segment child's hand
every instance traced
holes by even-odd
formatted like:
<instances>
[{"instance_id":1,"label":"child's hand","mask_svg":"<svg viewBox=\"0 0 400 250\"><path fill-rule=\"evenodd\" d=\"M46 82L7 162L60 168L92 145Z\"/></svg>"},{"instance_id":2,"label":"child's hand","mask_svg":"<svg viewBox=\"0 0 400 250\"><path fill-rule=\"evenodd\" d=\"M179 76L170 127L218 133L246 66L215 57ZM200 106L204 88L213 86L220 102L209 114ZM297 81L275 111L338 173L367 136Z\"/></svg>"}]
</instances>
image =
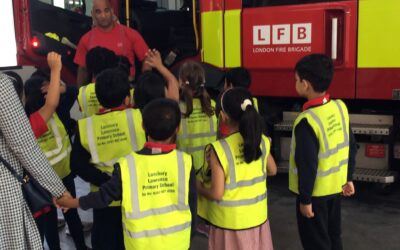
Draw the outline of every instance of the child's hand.
<instances>
[{"instance_id":1,"label":"child's hand","mask_svg":"<svg viewBox=\"0 0 400 250\"><path fill-rule=\"evenodd\" d=\"M158 69L158 68L163 66L160 53L155 49L151 50L147 50L149 51L146 53L145 65L146 64L151 67L154 68Z\"/></svg>"},{"instance_id":2,"label":"child's hand","mask_svg":"<svg viewBox=\"0 0 400 250\"><path fill-rule=\"evenodd\" d=\"M57 207L63 208L65 213L69 208L78 208L79 206L79 200L74 198L68 193L68 194L63 195L63 196L55 201Z\"/></svg>"},{"instance_id":3,"label":"child's hand","mask_svg":"<svg viewBox=\"0 0 400 250\"><path fill-rule=\"evenodd\" d=\"M196 189L199 190L203 189L204 188L204 184L203 183L200 179L196 178Z\"/></svg>"},{"instance_id":4,"label":"child's hand","mask_svg":"<svg viewBox=\"0 0 400 250\"><path fill-rule=\"evenodd\" d=\"M342 191L343 196L349 197L350 196L351 196L355 194L355 189L354 185L352 181L348 182L342 187L343 193Z\"/></svg>"},{"instance_id":5,"label":"child's hand","mask_svg":"<svg viewBox=\"0 0 400 250\"><path fill-rule=\"evenodd\" d=\"M61 71L62 68L61 55L55 52L49 52L47 56L47 59L49 67L51 70L52 71Z\"/></svg>"},{"instance_id":6,"label":"child's hand","mask_svg":"<svg viewBox=\"0 0 400 250\"><path fill-rule=\"evenodd\" d=\"M310 204L304 204L300 203L299 206L300 206L299 209L300 207L300 212L304 217L309 218L313 218L314 216L314 214L312 210L312 206L311 202Z\"/></svg>"}]
</instances>

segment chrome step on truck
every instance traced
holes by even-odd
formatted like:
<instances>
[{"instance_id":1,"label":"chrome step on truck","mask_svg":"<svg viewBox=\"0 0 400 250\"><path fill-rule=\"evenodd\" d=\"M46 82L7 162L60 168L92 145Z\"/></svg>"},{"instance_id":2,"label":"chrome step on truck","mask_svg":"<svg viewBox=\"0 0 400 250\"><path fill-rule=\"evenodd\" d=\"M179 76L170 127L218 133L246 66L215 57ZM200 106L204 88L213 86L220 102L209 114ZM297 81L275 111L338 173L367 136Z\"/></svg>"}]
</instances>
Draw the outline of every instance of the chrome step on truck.
<instances>
[{"instance_id":1,"label":"chrome step on truck","mask_svg":"<svg viewBox=\"0 0 400 250\"><path fill-rule=\"evenodd\" d=\"M378 115L350 114L351 129L356 138L357 143L359 148L357 153L356 162L356 167L353 178L358 181L390 184L394 182L397 177L397 172L389 170L389 156L391 147L389 138L392 134L393 124L393 117L388 115ZM274 125L273 140L274 144L272 149L278 163L278 172L283 173L287 173L289 169L289 160L291 136L294 121L299 113L295 112L284 112L282 121Z\"/></svg>"}]
</instances>

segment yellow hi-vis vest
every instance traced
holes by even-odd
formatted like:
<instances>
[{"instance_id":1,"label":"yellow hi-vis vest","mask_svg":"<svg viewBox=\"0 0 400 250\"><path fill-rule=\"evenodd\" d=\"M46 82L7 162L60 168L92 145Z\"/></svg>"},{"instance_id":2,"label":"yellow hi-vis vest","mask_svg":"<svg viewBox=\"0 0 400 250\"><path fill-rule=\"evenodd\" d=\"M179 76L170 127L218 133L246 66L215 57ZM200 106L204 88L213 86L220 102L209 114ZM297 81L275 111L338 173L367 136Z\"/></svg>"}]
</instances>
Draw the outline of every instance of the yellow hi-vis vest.
<instances>
[{"instance_id":1,"label":"yellow hi-vis vest","mask_svg":"<svg viewBox=\"0 0 400 250\"><path fill-rule=\"evenodd\" d=\"M79 89L78 98L78 103L81 111L84 118L91 116L98 113L101 107L101 105L98 100L95 91L95 83L89 83L88 85L80 87ZM133 103L133 99L134 89L130 89L131 100L131 104Z\"/></svg>"},{"instance_id":2,"label":"yellow hi-vis vest","mask_svg":"<svg viewBox=\"0 0 400 250\"><path fill-rule=\"evenodd\" d=\"M54 113L47 123L48 131L36 140L37 141L42 151L43 151L52 167L61 179L66 177L71 173L70 166L70 158L71 146L69 137L63 124L56 113Z\"/></svg>"},{"instance_id":3,"label":"yellow hi-vis vest","mask_svg":"<svg viewBox=\"0 0 400 250\"><path fill-rule=\"evenodd\" d=\"M261 225L268 219L267 204L267 187L266 183L267 171L267 159L270 149L270 143L267 137L262 136L261 144L260 146L262 153L260 158L249 163L245 163L243 152L243 139L239 132L211 144L223 168L225 177L225 189L223 197L220 201L211 201L198 194L198 215L218 227L235 230L245 229L255 227ZM199 173L198 178L202 178L207 188L211 187L211 178L206 176L210 168L206 163Z\"/></svg>"},{"instance_id":4,"label":"yellow hi-vis vest","mask_svg":"<svg viewBox=\"0 0 400 250\"><path fill-rule=\"evenodd\" d=\"M114 111L107 113L92 116L78 121L81 144L91 155L91 162L101 171L110 175L111 176L114 169L114 165L118 160L119 158L124 156L143 147L146 141L145 133L142 127L142 118L140 110L130 108L120 111ZM93 192L98 191L98 187L92 184L91 185L91 191ZM113 202L110 206L119 206L120 202Z\"/></svg>"},{"instance_id":5,"label":"yellow hi-vis vest","mask_svg":"<svg viewBox=\"0 0 400 250\"><path fill-rule=\"evenodd\" d=\"M340 100L332 100L323 105L311 108L301 113L295 120L292 136L291 146L289 174L289 189L293 192L299 194L298 187L298 171L295 160L296 141L294 132L297 125L301 120L305 118L315 133L319 144L318 163L317 174L312 194L313 197L325 196L340 193L342 192L342 187L347 181L347 177L349 150L349 117L346 105Z\"/></svg>"},{"instance_id":6,"label":"yellow hi-vis vest","mask_svg":"<svg viewBox=\"0 0 400 250\"><path fill-rule=\"evenodd\" d=\"M95 91L95 83L89 83L88 85L80 87L79 89L78 98L78 103L81 111L84 118L91 116L99 112L101 106L97 98Z\"/></svg>"},{"instance_id":7,"label":"yellow hi-vis vest","mask_svg":"<svg viewBox=\"0 0 400 250\"><path fill-rule=\"evenodd\" d=\"M197 170L203 166L204 162L204 149L206 145L215 141L217 137L217 120L215 114L210 117L206 114L202 112L201 104L200 99L194 97L193 102L193 111L190 116L186 118L182 117L177 139L177 148L183 151L192 155L194 168ZM184 102L180 104L182 112L186 112ZM212 101L212 107L215 107L215 103L216 102Z\"/></svg>"},{"instance_id":8,"label":"yellow hi-vis vest","mask_svg":"<svg viewBox=\"0 0 400 250\"><path fill-rule=\"evenodd\" d=\"M189 185L189 180L192 162L191 156L178 150L174 150L166 154L148 155L141 155L134 152L120 159L119 163L121 171L122 187L122 214L125 249L130 249L147 250L151 249L164 250L187 250L190 246L191 218L191 214L188 203Z\"/></svg>"}]
</instances>

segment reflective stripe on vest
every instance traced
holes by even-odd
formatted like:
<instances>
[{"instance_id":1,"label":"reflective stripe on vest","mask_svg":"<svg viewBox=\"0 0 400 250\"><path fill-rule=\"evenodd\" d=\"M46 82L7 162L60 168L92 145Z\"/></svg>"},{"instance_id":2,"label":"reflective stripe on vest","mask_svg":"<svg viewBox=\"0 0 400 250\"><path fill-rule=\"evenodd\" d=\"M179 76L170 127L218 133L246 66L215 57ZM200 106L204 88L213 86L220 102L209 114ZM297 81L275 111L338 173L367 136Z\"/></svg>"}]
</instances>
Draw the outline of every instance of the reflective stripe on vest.
<instances>
[{"instance_id":1,"label":"reflective stripe on vest","mask_svg":"<svg viewBox=\"0 0 400 250\"><path fill-rule=\"evenodd\" d=\"M217 123L215 115L209 116L202 111L201 102L199 98L193 98L193 112L189 117L181 119L181 128L178 133L177 138L177 148L192 155L193 159L193 164L196 170L197 170L203 165L204 161L204 149L206 145L210 143L215 141L217 136ZM185 112L185 105L181 101L180 106L182 112ZM213 100L211 103L212 107L215 107L215 103Z\"/></svg>"},{"instance_id":2,"label":"reflective stripe on vest","mask_svg":"<svg viewBox=\"0 0 400 250\"><path fill-rule=\"evenodd\" d=\"M257 183L265 181L266 175L265 171L264 170L266 149L265 142L263 139L261 140L262 150L262 170L263 174L264 175L253 178L253 179L236 182L236 173L234 161L232 152L227 143L225 139L221 139L220 144L221 142L222 148L223 148L228 161L230 173L230 183L228 184L225 183L225 189L231 190L236 188L238 187L251 186ZM257 203L256 199L254 203ZM217 202L221 204L221 201ZM240 205L240 201L236 201L239 203ZM232 204L234 203L229 203Z\"/></svg>"},{"instance_id":3,"label":"reflective stripe on vest","mask_svg":"<svg viewBox=\"0 0 400 250\"><path fill-rule=\"evenodd\" d=\"M209 119L209 122L210 132L204 133L196 133L192 134L188 133L187 124L187 118L183 118L181 121L181 125L182 133L183 134L179 135L179 139L192 139L199 138L216 136L216 131L214 125L214 123L212 119ZM202 149L204 148L203 146Z\"/></svg>"},{"instance_id":4,"label":"reflective stripe on vest","mask_svg":"<svg viewBox=\"0 0 400 250\"><path fill-rule=\"evenodd\" d=\"M125 248L128 249L172 249L185 250L189 249L190 243L191 219L192 217L188 203L189 191L189 181L192 162L190 155L177 150L173 150L170 152L161 154L147 155L142 155L134 152L120 159L119 163L121 171L122 191L122 202L121 206Z\"/></svg>"},{"instance_id":5,"label":"reflective stripe on vest","mask_svg":"<svg viewBox=\"0 0 400 250\"><path fill-rule=\"evenodd\" d=\"M338 144L335 148L329 148L328 139L323 126L321 119L310 109L304 112L310 114L315 121L318 125L320 130L322 133L322 137L324 144L325 148L325 152L319 152L318 159L323 159L328 158L333 155L338 153L339 150L345 148L349 146L349 136L345 124L346 124L343 110L340 104L335 100L331 101L336 104L340 113L341 119L343 125L342 131L343 129L344 138L343 142ZM343 159L345 160L340 161L339 165L331 168L329 170L325 171L318 170L317 175L322 177L340 171L340 167L344 166L344 165L348 164L348 159ZM297 168L293 168L293 173L297 175ZM291 146L293 150L293 147ZM294 155L294 150L293 152Z\"/></svg>"},{"instance_id":6,"label":"reflective stripe on vest","mask_svg":"<svg viewBox=\"0 0 400 250\"><path fill-rule=\"evenodd\" d=\"M37 139L39 145L41 149L47 158L50 164L56 172L60 178L63 178L70 174L70 158L71 146L69 137L66 131L64 126L61 121L58 117L56 113L54 113L47 123L48 131L43 135Z\"/></svg>"},{"instance_id":7,"label":"reflective stripe on vest","mask_svg":"<svg viewBox=\"0 0 400 250\"><path fill-rule=\"evenodd\" d=\"M260 225L268 219L267 209L266 162L269 153L270 145L268 139L263 136L260 145L262 153L260 158L249 163L244 162L243 147L243 138L238 132L211 144L224 171L225 179L225 189L222 199L218 201L211 201L200 195L198 197L198 215L216 226L223 228L237 230L250 228ZM210 167L207 162L199 173L203 176L203 182L206 188L211 188L211 180L208 175ZM245 220L242 219L243 214L247 214Z\"/></svg>"},{"instance_id":8,"label":"reflective stripe on vest","mask_svg":"<svg viewBox=\"0 0 400 250\"><path fill-rule=\"evenodd\" d=\"M83 117L85 118L93 115L99 112L101 106L99 102L95 93L95 83L90 83L84 86L83 86L79 89L78 98L78 103L81 109Z\"/></svg>"},{"instance_id":9,"label":"reflective stripe on vest","mask_svg":"<svg viewBox=\"0 0 400 250\"><path fill-rule=\"evenodd\" d=\"M88 140L88 144L93 163L97 165L104 166L111 166L116 163L119 157L105 162L101 162L99 158L99 155L97 151L97 147L95 141L95 136L93 128L93 117L89 117L86 124ZM133 115L131 111L131 109L126 109L125 111L128 123L129 133L131 140L131 150L133 151L137 151L138 149L136 134L136 130L135 125L133 119Z\"/></svg>"},{"instance_id":10,"label":"reflective stripe on vest","mask_svg":"<svg viewBox=\"0 0 400 250\"><path fill-rule=\"evenodd\" d=\"M137 239L140 238L151 237L163 235L166 235L182 231L187 228L191 227L191 222L187 222L180 225L178 225L166 228L160 228L151 230L147 230L138 232L133 232L126 229L125 225L123 225L125 232L129 237Z\"/></svg>"},{"instance_id":11,"label":"reflective stripe on vest","mask_svg":"<svg viewBox=\"0 0 400 250\"><path fill-rule=\"evenodd\" d=\"M55 119L53 117L49 119L49 124L51 127L57 147L56 148L52 150L46 151L44 153L47 158L52 157L58 154L59 154L63 147L62 138L58 129Z\"/></svg>"},{"instance_id":12,"label":"reflective stripe on vest","mask_svg":"<svg viewBox=\"0 0 400 250\"><path fill-rule=\"evenodd\" d=\"M140 110L128 109L111 112L92 116L78 121L81 144L91 155L91 163L93 163L97 169L106 174L111 176L114 169L113 165L117 162L119 158L125 156L131 152L143 147L146 141L145 132L141 126L142 120ZM91 184L91 191L94 192L98 190L97 186ZM113 202L110 206L120 205L116 202Z\"/></svg>"},{"instance_id":13,"label":"reflective stripe on vest","mask_svg":"<svg viewBox=\"0 0 400 250\"><path fill-rule=\"evenodd\" d=\"M349 122L349 118L348 113L344 111L345 106L336 100L331 100L330 102L318 107L311 108L305 111L296 118L293 131L295 131L297 124L303 119L307 119L308 123L316 135L319 144L318 161L318 166L312 196L317 197L335 194L341 192L342 186L347 180L347 172L349 148L349 134L348 130ZM299 193L298 186L298 171L295 160L296 140L294 132L293 132L291 146L289 176L289 188L292 192Z\"/></svg>"},{"instance_id":14,"label":"reflective stripe on vest","mask_svg":"<svg viewBox=\"0 0 400 250\"><path fill-rule=\"evenodd\" d=\"M140 211L139 204L139 198L137 192L132 192L132 212L126 212L125 215L127 219L138 219L143 218L149 216L163 214L168 213L172 211L183 210L188 210L189 206L185 204L186 185L185 184L185 169L182 152L177 151L177 155L178 177L178 204L159 208L142 211ZM130 173L131 181L131 190L136 190L138 186L137 179L135 158L131 155L126 156L128 164Z\"/></svg>"}]
</instances>

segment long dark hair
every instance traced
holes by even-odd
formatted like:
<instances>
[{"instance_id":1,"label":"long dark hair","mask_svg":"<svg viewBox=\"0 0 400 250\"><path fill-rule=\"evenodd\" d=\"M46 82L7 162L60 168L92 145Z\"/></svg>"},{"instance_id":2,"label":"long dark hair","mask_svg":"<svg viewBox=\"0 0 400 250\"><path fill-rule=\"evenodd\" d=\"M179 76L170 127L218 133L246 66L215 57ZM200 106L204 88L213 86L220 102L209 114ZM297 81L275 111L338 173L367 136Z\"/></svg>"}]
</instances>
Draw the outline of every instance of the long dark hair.
<instances>
[{"instance_id":1,"label":"long dark hair","mask_svg":"<svg viewBox=\"0 0 400 250\"><path fill-rule=\"evenodd\" d=\"M29 78L25 83L24 87L25 97L25 110L28 116L28 117L33 113L40 109L45 103L45 95L46 94L42 93L41 87L43 86L43 83L48 80L41 77L34 77L36 76Z\"/></svg>"},{"instance_id":2,"label":"long dark hair","mask_svg":"<svg viewBox=\"0 0 400 250\"><path fill-rule=\"evenodd\" d=\"M228 90L222 95L221 100L221 107L223 112L228 115L230 119L239 124L239 131L243 138L244 142L244 154L245 162L249 163L254 160L257 160L261 155L261 151L260 146L263 128L263 122L262 118L256 110L253 103L251 94L247 89L241 88L234 88Z\"/></svg>"},{"instance_id":3,"label":"long dark hair","mask_svg":"<svg viewBox=\"0 0 400 250\"><path fill-rule=\"evenodd\" d=\"M211 104L211 99L204 85L205 83L205 73L203 68L200 64L193 61L188 61L181 66L179 72L179 78L182 82L181 90L180 95L180 99L184 101L186 105L186 111L183 115L188 118L193 111L193 98L199 98L201 102L202 111L209 116L214 115L214 110Z\"/></svg>"}]
</instances>

